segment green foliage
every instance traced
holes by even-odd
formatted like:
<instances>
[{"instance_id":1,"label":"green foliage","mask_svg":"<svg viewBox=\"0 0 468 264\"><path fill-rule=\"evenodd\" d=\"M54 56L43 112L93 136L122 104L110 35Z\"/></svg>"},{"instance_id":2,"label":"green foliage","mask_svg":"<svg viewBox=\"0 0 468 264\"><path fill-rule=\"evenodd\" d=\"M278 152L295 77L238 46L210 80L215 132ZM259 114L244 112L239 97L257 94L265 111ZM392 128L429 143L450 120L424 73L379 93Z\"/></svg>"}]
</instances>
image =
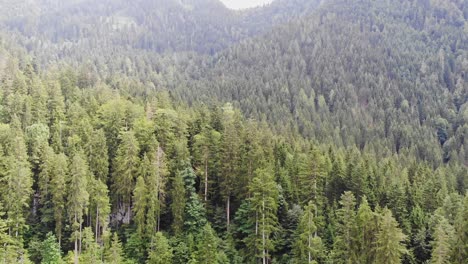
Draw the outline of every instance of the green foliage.
<instances>
[{"instance_id":1,"label":"green foliage","mask_svg":"<svg viewBox=\"0 0 468 264\"><path fill-rule=\"evenodd\" d=\"M113 264L120 264L124 263L123 252L122 245L117 234L118 233L114 233L112 237L112 240L109 247L105 251L105 256L104 258L106 263Z\"/></svg>"},{"instance_id":2,"label":"green foliage","mask_svg":"<svg viewBox=\"0 0 468 264\"><path fill-rule=\"evenodd\" d=\"M443 216L442 218L435 228L434 233L433 249L432 254L431 263L443 264L446 263L453 263L450 261L450 257L452 254L453 242L453 238L454 232L453 228Z\"/></svg>"},{"instance_id":3,"label":"green foliage","mask_svg":"<svg viewBox=\"0 0 468 264\"><path fill-rule=\"evenodd\" d=\"M252 181L250 187L250 191L253 195L250 199L251 204L251 208L255 216L255 221L258 232L251 236L255 236L254 241L254 245L257 252L257 256L265 262L271 257L270 252L274 250L274 246L273 233L277 230L278 224L277 214L278 206L278 188L274 180L271 172L267 169L259 169L255 172L256 176Z\"/></svg>"},{"instance_id":4,"label":"green foliage","mask_svg":"<svg viewBox=\"0 0 468 264\"><path fill-rule=\"evenodd\" d=\"M354 194L350 192L344 192L341 197L340 204L342 206L337 212L337 217L338 223L336 229L336 235L333 247L333 256L336 262L341 263L348 263L354 259L355 255L355 251L353 250L354 244L355 235L354 231L356 227L356 202Z\"/></svg>"},{"instance_id":5,"label":"green foliage","mask_svg":"<svg viewBox=\"0 0 468 264\"><path fill-rule=\"evenodd\" d=\"M86 227L83 231L82 252L79 259L80 263L102 263L101 258L102 260L102 256L101 249L94 239L94 235L90 227Z\"/></svg>"},{"instance_id":6,"label":"green foliage","mask_svg":"<svg viewBox=\"0 0 468 264\"><path fill-rule=\"evenodd\" d=\"M175 234L179 235L182 231L184 220L184 212L186 205L185 189L183 179L182 173L178 173L173 180L172 185L172 191L171 196L172 200L171 209L173 219L172 224L172 229Z\"/></svg>"},{"instance_id":7,"label":"green foliage","mask_svg":"<svg viewBox=\"0 0 468 264\"><path fill-rule=\"evenodd\" d=\"M468 160L467 47L467 6L462 0L387 1L302 0L276 1L265 7L233 12L215 0L140 0L136 6L122 0L98 2L91 7L87 1L16 1L0 1L0 205L0 263L58 262L61 248L66 253L64 263L257 263L465 263L468 258L467 169Z\"/></svg>"},{"instance_id":8,"label":"green foliage","mask_svg":"<svg viewBox=\"0 0 468 264\"><path fill-rule=\"evenodd\" d=\"M378 227L379 225L378 231L376 235L376 258L375 258L378 263L383 263L394 264L401 263L402 255L408 253L403 243L406 239L406 237L403 233L398 227L398 223L396 221L393 217L391 211L385 207L382 212L380 217Z\"/></svg>"},{"instance_id":9,"label":"green foliage","mask_svg":"<svg viewBox=\"0 0 468 264\"><path fill-rule=\"evenodd\" d=\"M219 239L216 235L215 231L211 227L208 223L202 227L198 239L198 244L197 242L196 250L193 255L193 259L189 263L212 264L216 264L221 262L218 262L219 251L218 253L219 243Z\"/></svg>"},{"instance_id":10,"label":"green foliage","mask_svg":"<svg viewBox=\"0 0 468 264\"><path fill-rule=\"evenodd\" d=\"M41 253L42 260L41 261L42 264L59 264L63 263L62 261L60 247L55 237L52 233L48 233L45 240L42 242Z\"/></svg>"},{"instance_id":11,"label":"green foliage","mask_svg":"<svg viewBox=\"0 0 468 264\"><path fill-rule=\"evenodd\" d=\"M167 239L161 232L157 232L153 238L152 239L152 244L147 262L145 263L152 264L159 264L172 263L173 255L172 249Z\"/></svg>"},{"instance_id":12,"label":"green foliage","mask_svg":"<svg viewBox=\"0 0 468 264\"><path fill-rule=\"evenodd\" d=\"M120 206L130 206L132 192L133 192L138 171L139 159L138 155L139 151L138 143L136 139L133 131L126 131L121 133L119 138L121 142L118 148L116 156L114 161L115 167L113 174L113 193L117 196L116 200Z\"/></svg>"},{"instance_id":13,"label":"green foliage","mask_svg":"<svg viewBox=\"0 0 468 264\"><path fill-rule=\"evenodd\" d=\"M299 222L297 229L297 238L293 248L295 253L295 261L298 263L319 263L319 260L323 257L323 253L324 249L322 243L321 238L317 236L317 227L315 226L314 219L315 206L312 202L308 202L310 203L305 207L304 212Z\"/></svg>"}]
</instances>

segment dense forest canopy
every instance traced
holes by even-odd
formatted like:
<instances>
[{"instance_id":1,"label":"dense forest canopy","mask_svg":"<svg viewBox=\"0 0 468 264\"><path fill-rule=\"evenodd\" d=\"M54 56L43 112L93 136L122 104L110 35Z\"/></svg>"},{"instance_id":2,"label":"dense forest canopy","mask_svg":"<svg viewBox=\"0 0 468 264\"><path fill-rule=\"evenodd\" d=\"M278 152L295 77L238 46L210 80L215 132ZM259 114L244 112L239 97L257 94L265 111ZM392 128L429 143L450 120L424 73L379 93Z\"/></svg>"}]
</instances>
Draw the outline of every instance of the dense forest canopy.
<instances>
[{"instance_id":1,"label":"dense forest canopy","mask_svg":"<svg viewBox=\"0 0 468 264\"><path fill-rule=\"evenodd\" d=\"M242 11L229 10L219 0L66 0L0 0L0 263L424 263L467 263L468 253L468 3L462 0L277 0L266 6Z\"/></svg>"}]
</instances>

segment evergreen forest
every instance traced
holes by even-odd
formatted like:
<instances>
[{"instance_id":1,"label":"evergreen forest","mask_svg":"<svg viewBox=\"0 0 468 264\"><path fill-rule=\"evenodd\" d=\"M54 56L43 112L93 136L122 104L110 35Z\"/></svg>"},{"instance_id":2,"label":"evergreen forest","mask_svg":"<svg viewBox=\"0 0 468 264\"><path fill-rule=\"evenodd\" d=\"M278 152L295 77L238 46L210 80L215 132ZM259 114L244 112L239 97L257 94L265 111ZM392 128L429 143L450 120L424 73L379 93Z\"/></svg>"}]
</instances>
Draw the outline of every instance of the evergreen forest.
<instances>
[{"instance_id":1,"label":"evergreen forest","mask_svg":"<svg viewBox=\"0 0 468 264\"><path fill-rule=\"evenodd\" d=\"M464 0L276 0L264 6L233 11L217 0L0 0L0 264L31 263L54 264L243 264L468 264L468 2Z\"/></svg>"}]
</instances>

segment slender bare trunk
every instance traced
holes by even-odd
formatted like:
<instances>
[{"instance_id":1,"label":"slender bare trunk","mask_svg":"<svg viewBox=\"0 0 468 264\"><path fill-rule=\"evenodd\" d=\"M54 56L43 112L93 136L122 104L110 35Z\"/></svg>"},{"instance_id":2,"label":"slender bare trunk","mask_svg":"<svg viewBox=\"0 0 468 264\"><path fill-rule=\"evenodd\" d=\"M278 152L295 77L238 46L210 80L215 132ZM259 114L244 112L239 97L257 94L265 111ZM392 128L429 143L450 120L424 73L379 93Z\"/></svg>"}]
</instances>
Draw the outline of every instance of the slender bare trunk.
<instances>
[{"instance_id":1,"label":"slender bare trunk","mask_svg":"<svg viewBox=\"0 0 468 264\"><path fill-rule=\"evenodd\" d=\"M308 234L308 263L310 264L312 261L310 247L311 249L311 234ZM309 225L309 229L311 225L311 217L309 213L309 220L308 218Z\"/></svg>"},{"instance_id":2,"label":"slender bare trunk","mask_svg":"<svg viewBox=\"0 0 468 264\"><path fill-rule=\"evenodd\" d=\"M267 264L266 259L266 245L265 228L265 203L263 199L262 204L262 254L263 264Z\"/></svg>"},{"instance_id":3,"label":"slender bare trunk","mask_svg":"<svg viewBox=\"0 0 468 264\"><path fill-rule=\"evenodd\" d=\"M205 161L205 182L204 199L205 203L207 202L208 188L208 161L206 156Z\"/></svg>"},{"instance_id":4,"label":"slender bare trunk","mask_svg":"<svg viewBox=\"0 0 468 264\"><path fill-rule=\"evenodd\" d=\"M230 195L228 195L227 200L226 212L227 222L227 226L229 229L230 223Z\"/></svg>"},{"instance_id":5,"label":"slender bare trunk","mask_svg":"<svg viewBox=\"0 0 468 264\"><path fill-rule=\"evenodd\" d=\"M75 234L75 250L74 263L77 264L78 264L78 237L76 237L76 232ZM77 222L77 218L76 211L74 215L75 223Z\"/></svg>"},{"instance_id":6,"label":"slender bare trunk","mask_svg":"<svg viewBox=\"0 0 468 264\"><path fill-rule=\"evenodd\" d=\"M81 255L82 249L82 224L80 221L79 234L79 252Z\"/></svg>"},{"instance_id":7,"label":"slender bare trunk","mask_svg":"<svg viewBox=\"0 0 468 264\"><path fill-rule=\"evenodd\" d=\"M99 209L97 206L96 211L96 222L95 235L95 239L96 243L98 242L99 232Z\"/></svg>"}]
</instances>

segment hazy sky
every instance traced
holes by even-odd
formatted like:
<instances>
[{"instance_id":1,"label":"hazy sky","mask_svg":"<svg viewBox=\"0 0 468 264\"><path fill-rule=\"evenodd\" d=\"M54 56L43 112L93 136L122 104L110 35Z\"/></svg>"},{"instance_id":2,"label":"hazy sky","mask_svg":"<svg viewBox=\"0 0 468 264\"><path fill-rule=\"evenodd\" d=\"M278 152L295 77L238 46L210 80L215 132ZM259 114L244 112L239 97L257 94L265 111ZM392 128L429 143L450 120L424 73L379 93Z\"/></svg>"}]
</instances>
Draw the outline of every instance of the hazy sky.
<instances>
[{"instance_id":1,"label":"hazy sky","mask_svg":"<svg viewBox=\"0 0 468 264\"><path fill-rule=\"evenodd\" d=\"M235 9L241 9L253 7L258 6L269 3L270 3L274 0L221 0L228 8Z\"/></svg>"}]
</instances>

